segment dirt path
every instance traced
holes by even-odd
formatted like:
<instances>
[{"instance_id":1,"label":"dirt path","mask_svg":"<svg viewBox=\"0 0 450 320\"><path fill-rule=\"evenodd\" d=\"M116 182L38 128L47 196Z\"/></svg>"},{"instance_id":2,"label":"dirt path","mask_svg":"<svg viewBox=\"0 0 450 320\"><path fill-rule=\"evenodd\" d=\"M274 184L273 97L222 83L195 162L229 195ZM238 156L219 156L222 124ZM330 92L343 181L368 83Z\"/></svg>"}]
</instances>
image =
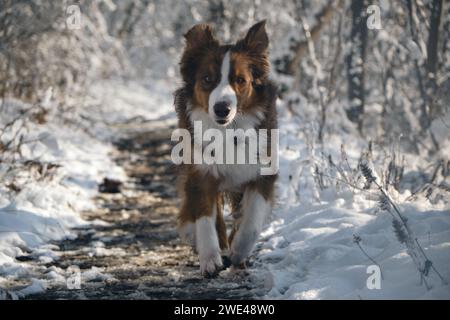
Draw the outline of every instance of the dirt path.
<instances>
[{"instance_id":1,"label":"dirt path","mask_svg":"<svg viewBox=\"0 0 450 320\"><path fill-rule=\"evenodd\" d=\"M81 282L80 289L70 289L66 286L49 287L43 294L30 295L25 298L32 299L212 299L247 299L263 294L263 285L256 282L251 270L236 272L224 270L218 278L209 280L200 277L197 259L190 248L180 243L175 227L175 217L177 205L175 190L175 178L170 159L169 129L135 134L118 142L116 160L126 171L130 179L122 185L120 193L102 193L98 198L99 209L93 212L84 213L84 218L91 221L102 220L108 224L94 223L92 227L78 230L79 235L77 239L56 244L60 247L60 258L46 267L47 273L53 266L65 270L72 266L78 266L81 272Z\"/></svg>"}]
</instances>

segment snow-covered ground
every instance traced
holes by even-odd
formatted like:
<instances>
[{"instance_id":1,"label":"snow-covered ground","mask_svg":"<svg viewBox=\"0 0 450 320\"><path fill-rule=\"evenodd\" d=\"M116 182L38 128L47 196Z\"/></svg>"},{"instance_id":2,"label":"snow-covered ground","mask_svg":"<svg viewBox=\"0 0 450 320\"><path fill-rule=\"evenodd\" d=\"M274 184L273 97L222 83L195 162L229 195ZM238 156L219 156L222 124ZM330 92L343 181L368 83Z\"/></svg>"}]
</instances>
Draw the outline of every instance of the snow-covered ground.
<instances>
[{"instance_id":1,"label":"snow-covered ground","mask_svg":"<svg viewBox=\"0 0 450 320\"><path fill-rule=\"evenodd\" d=\"M367 142L346 131L327 135L323 145L317 144L313 138L316 133L314 126L293 115L280 102L280 176L278 184L278 204L262 235L261 249L252 270L256 276L264 278L268 298L285 299L316 299L339 298L361 299L384 298L450 298L450 286L444 284L432 269L426 279L430 289L421 284L420 275L404 244L398 241L392 225L392 215L379 209L377 190L358 190L365 184L356 168L361 153L367 146ZM171 92L174 84L158 81L145 88L134 83L111 82L96 85L85 98L83 106L77 109L79 122L70 125L50 112L45 123L28 122L26 127L21 129L27 142L22 147L22 161L34 160L47 166L19 172L11 170L11 163L0 162L0 287L11 278L33 278L33 271L15 257L27 254L37 257L44 264L59 258L49 241L75 237L70 228L87 225L80 216L80 211L93 209L92 197L97 193L98 184L105 177L124 179L124 172L111 159L112 147L109 142L115 134L114 129L129 122L139 123L160 119L174 120ZM391 188L390 194L408 220L409 225L434 266L446 280L450 280L450 216L448 193L412 196L411 190L405 187L400 194ZM415 173L428 164L424 160L405 154L405 176L409 175L413 186ZM29 106L18 101L8 101L0 123L5 124ZM380 289L368 289L368 267L375 262L380 266L382 277ZM47 281L34 278L31 285L17 294L24 295L45 290ZM386 168L386 157L374 156L372 165L378 176ZM444 142L449 132L438 130L440 141ZM447 141L441 152L448 157L450 152ZM87 270L97 276L102 270ZM54 276L59 279L62 275L57 269ZM335 166L331 165L327 155L331 155ZM360 237L360 243L354 242L354 236ZM355 182L355 186L349 186L345 181ZM2 136L4 142L10 137Z\"/></svg>"},{"instance_id":2,"label":"snow-covered ground","mask_svg":"<svg viewBox=\"0 0 450 320\"><path fill-rule=\"evenodd\" d=\"M435 272L431 271L426 279L429 289L420 281L420 273L408 253L406 246L398 241L392 223L392 216L387 212L379 209L377 189L359 190L354 187L362 187L364 180L355 178L358 174L356 168L360 156L367 143L344 132L326 137L323 147L315 144L309 137L315 133L313 127L306 125L299 119L280 109L280 177L278 183L278 205L270 222L261 236L264 240L256 268L268 269L261 274L269 291L266 298L288 299L450 299L450 293L450 198L448 193L436 194L426 198L423 194L414 199L409 188L400 193L390 189L390 195L408 221L414 235L437 270L444 278L444 283ZM419 167L424 168L427 162L411 155L405 155L405 176L419 177ZM441 153L448 158L450 151L448 140L448 131L437 125L436 132L443 146ZM373 271L372 266L376 263L380 268L382 276L379 289L371 287ZM374 172L381 171L381 160L374 157ZM321 188L317 179L321 173L327 187ZM328 155L332 156L334 166L329 166ZM354 240L354 236L360 237L359 247ZM347 185L348 180L355 182L356 186ZM342 173L337 171L337 167L342 168ZM344 145L343 154L340 145ZM380 172L376 180L380 181Z\"/></svg>"},{"instance_id":3,"label":"snow-covered ground","mask_svg":"<svg viewBox=\"0 0 450 320\"><path fill-rule=\"evenodd\" d=\"M41 263L49 263L58 258L58 248L50 244L51 241L75 238L75 233L70 229L76 227L87 227L88 223L81 218L81 211L96 209L92 199L98 193L98 186L104 178L124 180L125 174L122 168L116 165L112 159L114 149L111 144L114 139L115 130L128 121L146 121L169 115L172 111L170 99L170 86L155 82L150 90L137 84L114 81L95 86L85 95L82 106L75 110L78 114L61 118L53 103L50 89L46 94L41 106L51 111L45 116L45 121L31 121L29 116L19 117L22 112L31 108L28 104L15 100L5 100L0 121L0 128L16 119L20 119L1 135L1 141L4 145L15 136L23 135L20 153L3 153L0 163L0 288L7 283L9 279L28 279L33 278L33 271L27 263L21 262L15 258L26 255L31 256ZM22 290L18 295L34 293L45 290L46 285L44 280L33 279L30 287ZM73 124L66 121L71 118L77 120ZM105 223L100 221L93 223Z\"/></svg>"}]
</instances>

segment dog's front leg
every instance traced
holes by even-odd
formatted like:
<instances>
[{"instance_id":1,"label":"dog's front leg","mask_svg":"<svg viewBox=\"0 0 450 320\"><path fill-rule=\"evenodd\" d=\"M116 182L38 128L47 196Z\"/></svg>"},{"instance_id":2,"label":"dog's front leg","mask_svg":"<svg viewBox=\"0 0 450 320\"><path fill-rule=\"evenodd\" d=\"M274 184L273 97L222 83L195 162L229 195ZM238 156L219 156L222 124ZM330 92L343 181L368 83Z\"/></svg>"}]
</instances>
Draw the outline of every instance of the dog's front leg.
<instances>
[{"instance_id":1,"label":"dog's front leg","mask_svg":"<svg viewBox=\"0 0 450 320\"><path fill-rule=\"evenodd\" d=\"M189 230L195 234L189 237L193 243L199 256L200 268L202 275L210 277L215 276L222 267L221 251L216 227L217 211L217 199L218 195L214 181L209 181L209 179L197 174L190 174L185 182L184 189L184 197L179 219L181 230Z\"/></svg>"},{"instance_id":2,"label":"dog's front leg","mask_svg":"<svg viewBox=\"0 0 450 320\"><path fill-rule=\"evenodd\" d=\"M222 267L222 263L221 250L219 244L216 228L217 208L214 204L210 215L205 215L196 220L195 224L196 234L196 248L199 255L200 269L202 275L209 277L215 276Z\"/></svg>"},{"instance_id":3,"label":"dog's front leg","mask_svg":"<svg viewBox=\"0 0 450 320\"><path fill-rule=\"evenodd\" d=\"M232 239L230 257L231 261L234 266L239 266L244 262L251 252L261 232L265 220L270 213L272 208L271 203L264 198L259 191L254 188L247 188L244 193L241 204L242 217L237 230Z\"/></svg>"}]
</instances>

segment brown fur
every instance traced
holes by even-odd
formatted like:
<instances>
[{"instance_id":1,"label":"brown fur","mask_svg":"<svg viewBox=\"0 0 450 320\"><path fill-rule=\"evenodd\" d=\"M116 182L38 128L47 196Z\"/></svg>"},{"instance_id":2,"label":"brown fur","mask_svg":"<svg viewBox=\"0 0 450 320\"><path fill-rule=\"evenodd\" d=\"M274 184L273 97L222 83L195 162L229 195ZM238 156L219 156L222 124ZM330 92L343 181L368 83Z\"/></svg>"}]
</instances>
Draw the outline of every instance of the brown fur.
<instances>
[{"instance_id":1,"label":"brown fur","mask_svg":"<svg viewBox=\"0 0 450 320\"><path fill-rule=\"evenodd\" d=\"M236 94L238 102L238 114L262 112L264 117L257 129L271 129L277 128L277 119L275 105L277 87L268 78L269 71L268 50L268 41L263 22L252 27L245 38L240 40L234 45L220 45L213 35L211 27L203 24L195 26L187 32L185 50L181 58L180 67L184 85L175 92L175 105L178 117L178 127L193 131L188 114L188 104L194 108L201 108L207 112L209 96L220 80L220 70L222 61L226 51L230 50L231 70L229 81ZM242 195L247 188L255 189L268 201L273 202L274 185L277 176L261 176L240 186L232 192L219 192L220 179L201 172L193 165L184 164L179 166L178 187L182 202L178 219L180 227L189 222L193 223L201 217L211 215L213 207L217 206L216 228L218 235L221 250L228 249L239 226ZM227 242L226 229L222 214L223 204L226 200L230 202L235 218L235 223ZM208 75L210 82L204 82L204 75Z\"/></svg>"}]
</instances>

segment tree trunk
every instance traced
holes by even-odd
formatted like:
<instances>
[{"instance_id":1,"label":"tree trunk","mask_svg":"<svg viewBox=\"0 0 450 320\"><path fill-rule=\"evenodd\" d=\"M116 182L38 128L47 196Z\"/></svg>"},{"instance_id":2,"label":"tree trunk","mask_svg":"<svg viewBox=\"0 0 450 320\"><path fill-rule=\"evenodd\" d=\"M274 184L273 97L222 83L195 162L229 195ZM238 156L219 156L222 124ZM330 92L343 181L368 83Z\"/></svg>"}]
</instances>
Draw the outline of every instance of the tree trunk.
<instances>
[{"instance_id":1,"label":"tree trunk","mask_svg":"<svg viewBox=\"0 0 450 320\"><path fill-rule=\"evenodd\" d=\"M362 126L365 100L364 83L364 71L367 40L367 27L366 22L367 18L365 10L366 10L366 5L364 0L352 0L351 6L352 16L352 26L350 39L351 41L351 50L347 57L348 96L349 96L350 106L346 111L349 120L358 124L358 130L362 133Z\"/></svg>"},{"instance_id":2,"label":"tree trunk","mask_svg":"<svg viewBox=\"0 0 450 320\"><path fill-rule=\"evenodd\" d=\"M427 45L426 77L428 104L429 107L428 114L430 121L438 114L442 111L438 109L443 107L436 104L433 98L436 94L438 90L437 78L438 58L438 51L440 36L440 28L443 5L443 0L433 0L430 17L430 27Z\"/></svg>"},{"instance_id":3,"label":"tree trunk","mask_svg":"<svg viewBox=\"0 0 450 320\"><path fill-rule=\"evenodd\" d=\"M430 74L434 75L436 72L437 63L438 55L438 47L440 26L441 18L442 14L443 0L433 0L430 17L430 27L428 40L427 45L427 61L426 68L428 78Z\"/></svg>"}]
</instances>

